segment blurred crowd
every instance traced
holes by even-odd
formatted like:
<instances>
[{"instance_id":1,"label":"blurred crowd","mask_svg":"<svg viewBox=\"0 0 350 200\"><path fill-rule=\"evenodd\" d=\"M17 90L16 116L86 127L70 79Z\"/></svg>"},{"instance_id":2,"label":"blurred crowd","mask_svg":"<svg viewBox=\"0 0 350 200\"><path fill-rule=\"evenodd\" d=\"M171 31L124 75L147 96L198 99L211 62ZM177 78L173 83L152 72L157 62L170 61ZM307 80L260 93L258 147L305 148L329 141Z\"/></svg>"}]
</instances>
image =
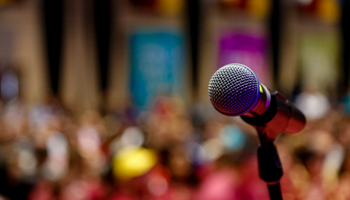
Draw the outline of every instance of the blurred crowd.
<instances>
[{"instance_id":1,"label":"blurred crowd","mask_svg":"<svg viewBox=\"0 0 350 200\"><path fill-rule=\"evenodd\" d=\"M266 184L259 178L256 153L259 143L256 131L237 117L233 118L222 116L213 109L198 105L189 107L177 97L160 97L147 111L140 111L132 107L102 115L98 112L88 111L79 115L73 114L54 99L50 99L46 103L29 106L17 101L1 105L0 136L0 199L58 200L158 200L264 200L269 198ZM304 199L311 200L341 200L350 199L350 119L341 108L327 110L323 116L310 118L304 131L296 135L283 134L277 138L275 143L278 149L284 170L284 175L281 181L282 192L285 200Z\"/></svg>"}]
</instances>

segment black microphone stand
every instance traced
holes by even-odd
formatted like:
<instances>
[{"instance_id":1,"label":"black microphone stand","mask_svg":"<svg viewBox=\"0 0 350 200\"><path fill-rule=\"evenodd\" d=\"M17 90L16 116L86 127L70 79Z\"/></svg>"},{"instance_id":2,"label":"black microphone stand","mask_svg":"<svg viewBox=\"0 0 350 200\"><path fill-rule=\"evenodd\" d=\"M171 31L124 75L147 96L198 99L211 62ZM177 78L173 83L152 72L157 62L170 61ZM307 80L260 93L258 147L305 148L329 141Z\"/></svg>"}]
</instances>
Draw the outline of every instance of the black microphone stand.
<instances>
[{"instance_id":1,"label":"black microphone stand","mask_svg":"<svg viewBox=\"0 0 350 200\"><path fill-rule=\"evenodd\" d=\"M259 174L260 178L266 182L267 184L270 197L271 200L283 200L281 191L280 186L280 180L283 175L283 171L279 156L276 148L273 141L269 140L265 137L266 135L266 130L262 127L257 127L257 129L261 145L258 148L258 158Z\"/></svg>"},{"instance_id":2,"label":"black microphone stand","mask_svg":"<svg viewBox=\"0 0 350 200\"><path fill-rule=\"evenodd\" d=\"M305 125L306 121L304 115L298 110L292 104L276 91L277 92L271 92L271 101L268 110L261 115L252 115L254 116L242 115L241 117L246 123L253 125L256 129L261 143L258 150L259 177L267 183L271 200L283 200L280 188L280 180L283 174L283 170L277 150L274 144L274 141L277 136L284 132L295 133L296 127L301 127L300 131Z\"/></svg>"}]
</instances>

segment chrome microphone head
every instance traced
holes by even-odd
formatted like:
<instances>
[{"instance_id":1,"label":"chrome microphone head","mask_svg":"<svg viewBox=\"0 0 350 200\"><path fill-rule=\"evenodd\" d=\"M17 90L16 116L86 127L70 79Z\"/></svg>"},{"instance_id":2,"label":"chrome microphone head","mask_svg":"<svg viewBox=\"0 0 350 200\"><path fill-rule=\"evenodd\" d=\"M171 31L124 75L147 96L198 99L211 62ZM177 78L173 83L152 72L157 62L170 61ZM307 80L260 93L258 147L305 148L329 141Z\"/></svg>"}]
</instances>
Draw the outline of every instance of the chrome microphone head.
<instances>
[{"instance_id":1,"label":"chrome microphone head","mask_svg":"<svg viewBox=\"0 0 350 200\"><path fill-rule=\"evenodd\" d=\"M212 77L209 83L208 91L210 100L215 109L221 113L225 115L232 116L237 116L242 115L250 111L256 104L259 98L259 81L257 77L253 71L249 68L243 64L233 63L224 66L217 70Z\"/></svg>"}]
</instances>

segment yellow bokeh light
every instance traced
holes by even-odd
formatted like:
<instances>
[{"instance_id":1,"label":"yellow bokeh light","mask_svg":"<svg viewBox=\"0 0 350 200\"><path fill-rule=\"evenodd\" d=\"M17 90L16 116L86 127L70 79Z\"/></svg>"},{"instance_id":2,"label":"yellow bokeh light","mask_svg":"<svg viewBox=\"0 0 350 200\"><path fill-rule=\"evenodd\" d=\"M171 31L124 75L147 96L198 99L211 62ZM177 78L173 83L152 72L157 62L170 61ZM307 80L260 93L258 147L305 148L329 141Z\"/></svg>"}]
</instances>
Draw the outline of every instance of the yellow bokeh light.
<instances>
[{"instance_id":1,"label":"yellow bokeh light","mask_svg":"<svg viewBox=\"0 0 350 200\"><path fill-rule=\"evenodd\" d=\"M157 160L156 153L151 150L149 150L144 148L134 147L130 147L130 146L123 149L116 154L113 159L113 171L115 176L121 179L129 179L131 178L140 176L146 173L156 164Z\"/></svg>"}]
</instances>

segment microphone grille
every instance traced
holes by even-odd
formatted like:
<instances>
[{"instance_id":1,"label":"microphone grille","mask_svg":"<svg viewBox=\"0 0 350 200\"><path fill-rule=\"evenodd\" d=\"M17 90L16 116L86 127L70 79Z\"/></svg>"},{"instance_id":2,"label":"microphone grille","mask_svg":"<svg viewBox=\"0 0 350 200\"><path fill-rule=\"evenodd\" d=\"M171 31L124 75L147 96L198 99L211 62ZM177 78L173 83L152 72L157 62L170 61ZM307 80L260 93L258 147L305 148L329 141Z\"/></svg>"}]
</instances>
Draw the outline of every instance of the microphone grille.
<instances>
[{"instance_id":1,"label":"microphone grille","mask_svg":"<svg viewBox=\"0 0 350 200\"><path fill-rule=\"evenodd\" d=\"M223 114L231 116L237 116L242 115L247 112L251 110L255 105L259 97L259 82L255 74L251 69L246 66L241 64L234 63L226 65L215 72L210 81L208 91L210 100L215 109Z\"/></svg>"}]
</instances>

